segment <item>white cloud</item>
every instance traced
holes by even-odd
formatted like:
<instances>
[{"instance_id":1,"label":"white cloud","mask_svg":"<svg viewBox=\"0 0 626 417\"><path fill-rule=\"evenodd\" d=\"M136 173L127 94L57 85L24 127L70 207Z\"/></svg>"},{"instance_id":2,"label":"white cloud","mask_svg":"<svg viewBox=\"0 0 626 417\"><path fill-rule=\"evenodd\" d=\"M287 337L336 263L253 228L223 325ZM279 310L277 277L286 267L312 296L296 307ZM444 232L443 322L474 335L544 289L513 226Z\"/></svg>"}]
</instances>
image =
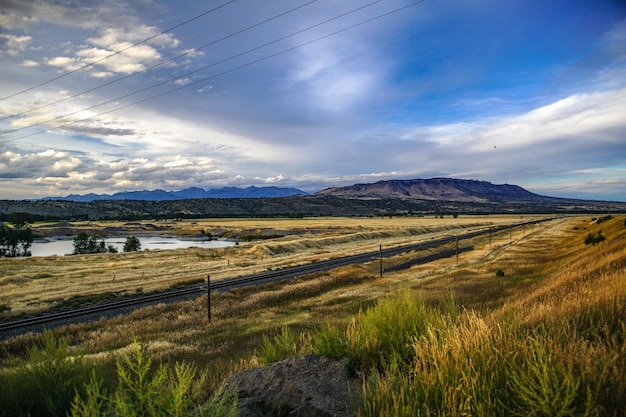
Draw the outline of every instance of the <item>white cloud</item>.
<instances>
[{"instance_id":1,"label":"white cloud","mask_svg":"<svg viewBox=\"0 0 626 417\"><path fill-rule=\"evenodd\" d=\"M37 62L32 60L24 60L21 65L21 66L26 67L37 67L41 65Z\"/></svg>"},{"instance_id":2,"label":"white cloud","mask_svg":"<svg viewBox=\"0 0 626 417\"><path fill-rule=\"evenodd\" d=\"M32 42L32 37L28 36L20 36L4 33L6 34L0 34L0 56L4 53L15 56L25 51Z\"/></svg>"}]
</instances>

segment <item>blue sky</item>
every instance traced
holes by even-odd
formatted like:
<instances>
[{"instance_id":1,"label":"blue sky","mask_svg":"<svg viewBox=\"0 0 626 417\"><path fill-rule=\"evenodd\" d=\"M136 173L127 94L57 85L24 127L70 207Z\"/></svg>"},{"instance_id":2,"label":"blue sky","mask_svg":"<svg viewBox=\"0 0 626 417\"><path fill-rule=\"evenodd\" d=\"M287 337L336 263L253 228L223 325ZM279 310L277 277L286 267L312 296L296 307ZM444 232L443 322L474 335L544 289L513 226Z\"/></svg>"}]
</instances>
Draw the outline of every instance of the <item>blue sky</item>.
<instances>
[{"instance_id":1,"label":"blue sky","mask_svg":"<svg viewBox=\"0 0 626 417\"><path fill-rule=\"evenodd\" d=\"M178 190L189 187L270 186L296 187L310 192L329 187L391 179L449 177L515 184L542 195L626 201L626 3L621 0L475 0L385 0L373 1L247 0L199 2L188 0L65 1L57 0L0 0L0 199L18 199L150 189Z\"/></svg>"}]
</instances>

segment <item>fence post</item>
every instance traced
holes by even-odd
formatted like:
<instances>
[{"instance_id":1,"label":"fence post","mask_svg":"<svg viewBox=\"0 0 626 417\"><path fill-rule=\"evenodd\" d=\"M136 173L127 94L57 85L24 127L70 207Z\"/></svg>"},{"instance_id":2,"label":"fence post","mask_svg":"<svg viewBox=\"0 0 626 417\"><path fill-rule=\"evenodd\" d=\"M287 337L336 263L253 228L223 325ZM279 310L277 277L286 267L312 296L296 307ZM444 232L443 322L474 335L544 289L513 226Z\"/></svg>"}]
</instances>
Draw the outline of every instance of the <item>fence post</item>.
<instances>
[{"instance_id":1,"label":"fence post","mask_svg":"<svg viewBox=\"0 0 626 417\"><path fill-rule=\"evenodd\" d=\"M207 300L208 320L210 324L211 322L211 303L210 292L211 288L210 283L210 274L208 274L207 277Z\"/></svg>"}]
</instances>

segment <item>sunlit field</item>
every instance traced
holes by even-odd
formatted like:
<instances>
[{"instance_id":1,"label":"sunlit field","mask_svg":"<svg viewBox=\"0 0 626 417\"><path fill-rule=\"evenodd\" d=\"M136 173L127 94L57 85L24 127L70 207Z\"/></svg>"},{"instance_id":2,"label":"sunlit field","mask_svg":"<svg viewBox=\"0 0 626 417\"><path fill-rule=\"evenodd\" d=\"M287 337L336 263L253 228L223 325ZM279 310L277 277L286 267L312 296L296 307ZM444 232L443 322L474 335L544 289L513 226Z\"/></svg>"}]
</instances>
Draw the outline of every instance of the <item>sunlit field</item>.
<instances>
[{"instance_id":1,"label":"sunlit field","mask_svg":"<svg viewBox=\"0 0 626 417\"><path fill-rule=\"evenodd\" d=\"M428 413L443 415L608 415L618 415L625 410L626 382L626 229L625 216L613 216L601 223L590 215L561 218L523 229L519 228L462 242L474 250L461 252L457 263L455 256L379 276L377 261L302 277L297 280L211 294L212 320L208 322L206 294L193 301L146 307L125 316L56 329L53 336L69 343L71 353L82 349L82 357L93 364L106 364L128 352L139 341L158 362L195 364L206 377L205 386L211 391L232 373L289 356L313 352L347 359L347 371L363 379L363 393L357 414L363 416L389 415L406 416ZM113 255L120 260L144 263L138 270L155 271L147 266L164 258L179 265L179 276L172 282L163 277L160 289L177 282L204 278L207 273L221 277L306 262L386 245L414 242L490 225L527 220L514 217L451 219L332 219L324 225L324 219L287 221L207 221L201 227L229 227L261 231L280 230L309 230L277 239L244 243L232 248ZM32 334L2 341L4 355L20 354L42 338ZM92 262L60 258L40 260L51 270L49 262L69 260L62 267L67 273L73 261L76 268ZM424 254L420 251L384 261L387 268ZM596 244L585 244L586 236L601 232L606 239ZM82 257L102 265L110 261L110 254ZM118 278L128 292L141 280ZM35 265L32 259L21 259L13 264ZM60 275L28 281L51 280L63 280ZM114 282L100 284L113 292ZM201 260L199 253L218 253ZM167 260L158 267L168 269ZM545 398L559 399L548 403Z\"/></svg>"},{"instance_id":2,"label":"sunlit field","mask_svg":"<svg viewBox=\"0 0 626 417\"><path fill-rule=\"evenodd\" d=\"M285 236L266 240L261 239L243 242L233 247L209 249L195 248L172 250L145 250L135 253L129 253L36 257L17 259L0 259L0 302L12 315L36 313L70 301L77 305L100 299L158 291L206 280L208 274L215 281L231 277L291 266L378 249L381 244L385 247L417 242L494 225L514 223L541 217L519 216L477 216L439 219L429 218L322 218L300 219L217 219L173 222L147 222L126 224L122 222L72 222L73 229L94 233L103 233L125 227L135 234L157 234L148 225L163 234L181 236L198 236L209 232L213 236L238 237ZM50 229L50 224L40 224L33 227L34 231Z\"/></svg>"}]
</instances>

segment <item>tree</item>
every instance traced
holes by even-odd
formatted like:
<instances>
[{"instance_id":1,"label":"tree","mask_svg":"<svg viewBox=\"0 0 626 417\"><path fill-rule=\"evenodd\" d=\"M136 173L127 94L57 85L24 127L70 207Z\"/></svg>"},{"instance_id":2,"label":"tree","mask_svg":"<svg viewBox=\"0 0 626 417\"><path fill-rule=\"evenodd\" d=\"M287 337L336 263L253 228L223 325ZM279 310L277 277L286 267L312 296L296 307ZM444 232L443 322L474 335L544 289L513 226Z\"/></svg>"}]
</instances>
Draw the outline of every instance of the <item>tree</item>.
<instances>
[{"instance_id":1,"label":"tree","mask_svg":"<svg viewBox=\"0 0 626 417\"><path fill-rule=\"evenodd\" d=\"M107 252L112 253L116 253L117 249L111 245L106 246L104 239L99 242L95 236L88 236L85 232L81 232L73 238L74 252L73 250L73 255L82 254L106 253Z\"/></svg>"},{"instance_id":2,"label":"tree","mask_svg":"<svg viewBox=\"0 0 626 417\"><path fill-rule=\"evenodd\" d=\"M128 236L124 244L123 250L124 252L128 252L139 251L141 247L141 243L140 243L139 239L134 236Z\"/></svg>"},{"instance_id":3,"label":"tree","mask_svg":"<svg viewBox=\"0 0 626 417\"><path fill-rule=\"evenodd\" d=\"M2 223L0 223L0 257L7 257L30 256L31 254L29 250L33 241L33 237L32 230L27 226L23 225L21 226L9 227Z\"/></svg>"},{"instance_id":4,"label":"tree","mask_svg":"<svg viewBox=\"0 0 626 417\"><path fill-rule=\"evenodd\" d=\"M20 228L25 226L28 223L33 223L33 218L31 214L27 212L14 212L9 215L9 222Z\"/></svg>"}]
</instances>

